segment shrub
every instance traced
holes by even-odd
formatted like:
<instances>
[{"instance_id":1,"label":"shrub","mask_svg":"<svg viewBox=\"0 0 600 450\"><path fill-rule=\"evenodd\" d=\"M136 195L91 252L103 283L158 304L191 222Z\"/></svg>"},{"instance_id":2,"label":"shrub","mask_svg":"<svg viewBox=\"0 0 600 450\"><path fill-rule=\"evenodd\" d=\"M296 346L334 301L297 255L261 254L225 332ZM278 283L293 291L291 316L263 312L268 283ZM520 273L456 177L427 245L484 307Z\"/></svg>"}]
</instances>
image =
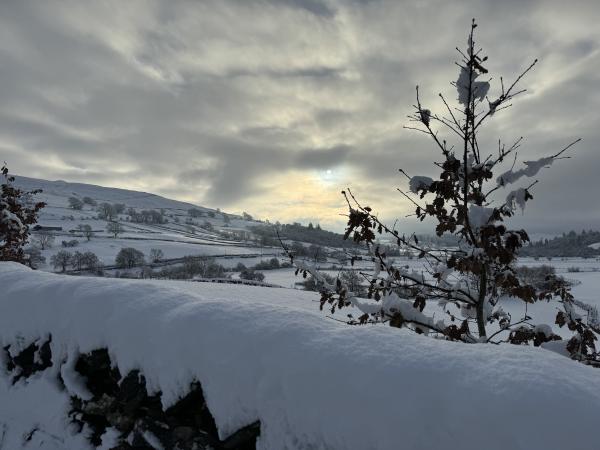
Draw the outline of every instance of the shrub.
<instances>
[{"instance_id":1,"label":"shrub","mask_svg":"<svg viewBox=\"0 0 600 450\"><path fill-rule=\"evenodd\" d=\"M240 274L240 278L246 280L260 281L262 282L264 280L265 276L263 273L249 269L244 269Z\"/></svg>"},{"instance_id":2,"label":"shrub","mask_svg":"<svg viewBox=\"0 0 600 450\"><path fill-rule=\"evenodd\" d=\"M281 266L278 258L272 258L268 261L262 261L256 264L254 267L255 270L270 270L279 269Z\"/></svg>"},{"instance_id":3,"label":"shrub","mask_svg":"<svg viewBox=\"0 0 600 450\"><path fill-rule=\"evenodd\" d=\"M60 268L62 272L65 272L67 266L71 264L72 253L65 250L59 250L56 254L52 255L50 261L53 266L55 270Z\"/></svg>"},{"instance_id":4,"label":"shrub","mask_svg":"<svg viewBox=\"0 0 600 450\"><path fill-rule=\"evenodd\" d=\"M68 201L69 207L70 208L76 210L80 210L82 209L84 204L83 201L76 197L69 197Z\"/></svg>"},{"instance_id":5,"label":"shrub","mask_svg":"<svg viewBox=\"0 0 600 450\"><path fill-rule=\"evenodd\" d=\"M93 207L97 205L97 202L93 199L91 197L85 196L82 200L84 204L85 204L89 205Z\"/></svg>"},{"instance_id":6,"label":"shrub","mask_svg":"<svg viewBox=\"0 0 600 450\"><path fill-rule=\"evenodd\" d=\"M117 255L115 259L115 263L118 267L123 268L131 268L145 264L145 258L144 253L134 248L128 247L130 248L122 248Z\"/></svg>"}]
</instances>

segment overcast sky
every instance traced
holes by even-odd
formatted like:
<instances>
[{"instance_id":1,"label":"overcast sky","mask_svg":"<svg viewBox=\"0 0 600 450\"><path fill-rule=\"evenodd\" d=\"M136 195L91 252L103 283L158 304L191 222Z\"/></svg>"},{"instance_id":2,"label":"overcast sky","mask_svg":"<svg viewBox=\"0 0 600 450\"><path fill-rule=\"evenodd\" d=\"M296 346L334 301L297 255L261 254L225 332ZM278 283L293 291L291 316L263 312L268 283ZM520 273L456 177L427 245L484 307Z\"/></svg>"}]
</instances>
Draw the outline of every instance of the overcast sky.
<instances>
[{"instance_id":1,"label":"overcast sky","mask_svg":"<svg viewBox=\"0 0 600 450\"><path fill-rule=\"evenodd\" d=\"M529 89L509 110L498 113L481 137L493 153L498 138L508 141L525 136L520 156L525 160L551 154L578 136L585 140L571 152L573 159L558 162L540 176L528 209L517 221L537 233L559 231L565 228L600 228L600 153L597 147L600 130L600 3L595 1L378 1L293 0L271 1L72 1L7 1L0 4L0 159L6 160L13 172L25 176L83 182L147 191L233 212L247 211L258 217L284 221L314 221L340 230L345 210L340 190L348 186L376 210L392 220L413 210L394 189L407 185L397 168L416 174L435 176L438 172L431 162L441 157L424 135L403 129L414 102L414 87L419 83L424 104L436 108L438 91L454 101L457 94L449 82L457 79L456 46L464 48L471 17L478 18L477 43L490 58L487 66L494 78L490 95L497 93L499 75L510 81L536 57L541 62L521 85ZM407 230L414 228L411 220L403 220Z\"/></svg>"}]
</instances>

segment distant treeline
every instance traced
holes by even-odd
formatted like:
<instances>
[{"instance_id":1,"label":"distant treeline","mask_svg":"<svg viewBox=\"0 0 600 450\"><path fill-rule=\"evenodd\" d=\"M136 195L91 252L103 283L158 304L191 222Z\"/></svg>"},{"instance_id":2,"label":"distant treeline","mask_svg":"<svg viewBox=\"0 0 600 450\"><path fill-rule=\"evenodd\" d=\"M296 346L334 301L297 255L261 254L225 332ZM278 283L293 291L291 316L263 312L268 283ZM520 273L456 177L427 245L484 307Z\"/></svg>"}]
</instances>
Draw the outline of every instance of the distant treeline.
<instances>
[{"instance_id":1,"label":"distant treeline","mask_svg":"<svg viewBox=\"0 0 600 450\"><path fill-rule=\"evenodd\" d=\"M422 243L441 248L455 247L459 246L459 239L457 236L450 234L445 234L441 236L431 235L417 235L417 239Z\"/></svg>"},{"instance_id":2,"label":"distant treeline","mask_svg":"<svg viewBox=\"0 0 600 450\"><path fill-rule=\"evenodd\" d=\"M265 245L279 245L277 234L278 230L281 239L308 243L322 246L350 248L355 248L358 246L350 239L344 241L343 235L329 231L324 230L318 225L314 226L311 224L304 226L298 223L291 224L259 225L251 227L252 232L261 237Z\"/></svg>"},{"instance_id":3,"label":"distant treeline","mask_svg":"<svg viewBox=\"0 0 600 450\"><path fill-rule=\"evenodd\" d=\"M520 250L520 256L541 257L591 257L600 256L600 249L594 249L589 245L600 243L600 231L584 231L580 233L573 231L551 239L544 239L534 242Z\"/></svg>"}]
</instances>

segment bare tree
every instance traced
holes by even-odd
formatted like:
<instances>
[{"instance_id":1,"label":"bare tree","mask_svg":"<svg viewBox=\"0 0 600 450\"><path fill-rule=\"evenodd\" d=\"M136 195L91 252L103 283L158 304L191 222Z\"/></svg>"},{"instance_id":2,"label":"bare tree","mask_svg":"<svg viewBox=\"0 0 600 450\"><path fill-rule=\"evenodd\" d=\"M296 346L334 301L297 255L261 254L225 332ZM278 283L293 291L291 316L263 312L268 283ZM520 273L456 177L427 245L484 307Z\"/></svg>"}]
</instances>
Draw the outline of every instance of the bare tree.
<instances>
[{"instance_id":1,"label":"bare tree","mask_svg":"<svg viewBox=\"0 0 600 450\"><path fill-rule=\"evenodd\" d=\"M66 269L71 262L72 255L69 251L61 250L53 255L50 260L51 263L55 269L60 268L63 273Z\"/></svg>"},{"instance_id":2,"label":"bare tree","mask_svg":"<svg viewBox=\"0 0 600 450\"><path fill-rule=\"evenodd\" d=\"M69 197L68 201L69 205L69 208L76 210L80 210L84 207L84 202L80 199L76 197Z\"/></svg>"},{"instance_id":3,"label":"bare tree","mask_svg":"<svg viewBox=\"0 0 600 450\"><path fill-rule=\"evenodd\" d=\"M95 270L99 268L100 266L100 261L96 254L90 251L85 251L87 252L83 253L82 260L82 266L88 270Z\"/></svg>"},{"instance_id":4,"label":"bare tree","mask_svg":"<svg viewBox=\"0 0 600 450\"><path fill-rule=\"evenodd\" d=\"M374 263L374 272L361 274L369 278L368 299L361 299L340 276L331 283L313 266L297 260L296 265L305 276L309 274L324 285L321 298L321 308L328 305L331 313L351 305L361 312L359 317L350 316L349 324L384 323L397 327L406 327L416 332L464 342L510 342L516 344L532 343L537 346L547 341L560 339L547 324L535 324L525 311L524 317L514 318L504 312L500 304L501 292L520 299L526 304L542 300L555 300L561 308L556 317L556 324L568 327L575 334L564 346L573 358L600 367L600 355L595 348L596 330L575 311L576 304L564 280L552 276L541 290L520 280L514 269L518 251L529 239L526 230L510 230L505 223L518 208L523 209L532 196L532 188L538 181L526 181L522 186L504 194L499 194L507 186L534 176L542 169L565 157L564 153L574 145L579 139L536 161L526 161L524 168L516 168L516 152L522 141L521 137L508 146L500 142L495 153L485 151L479 141L479 134L486 123L501 111L509 107L514 98L525 91L517 88L518 82L536 65L535 60L509 85L501 78L497 97L487 97L490 87L488 71L485 67L487 59L475 45L474 34L477 25L473 20L466 51L460 51L459 76L454 84L458 93L459 108L452 108L444 95L438 94L445 114L437 114L424 107L417 87L414 113L410 115L411 125L404 127L426 135L440 152L441 161L434 163L440 177L412 176L399 169L408 180L409 190L397 190L413 204L417 220L433 219L438 236L453 234L459 241L459 248L435 251L420 243L415 235L407 236L381 221L371 208L360 203L350 190L342 192L350 209L345 237L367 245ZM421 271L410 270L390 260L375 240L378 234L387 235L400 249L415 252L424 263ZM454 146L441 136L440 129L457 140ZM428 305L441 305L437 316L424 308ZM513 166L493 175L509 159Z\"/></svg>"},{"instance_id":5,"label":"bare tree","mask_svg":"<svg viewBox=\"0 0 600 450\"><path fill-rule=\"evenodd\" d=\"M124 231L124 230L122 226L119 222L108 222L106 226L106 231L110 234L112 234L114 238L118 238L116 237Z\"/></svg>"},{"instance_id":6,"label":"bare tree","mask_svg":"<svg viewBox=\"0 0 600 450\"><path fill-rule=\"evenodd\" d=\"M98 205L97 212L98 210L98 216L102 219L110 221L112 221L117 218L117 213L113 205L105 202Z\"/></svg>"},{"instance_id":7,"label":"bare tree","mask_svg":"<svg viewBox=\"0 0 600 450\"><path fill-rule=\"evenodd\" d=\"M122 248L119 252L116 257L115 262L118 267L125 268L132 268L144 264L145 260L144 254L140 251L134 248Z\"/></svg>"},{"instance_id":8,"label":"bare tree","mask_svg":"<svg viewBox=\"0 0 600 450\"><path fill-rule=\"evenodd\" d=\"M33 269L37 269L46 262L46 258L42 255L40 249L35 246L31 246L24 249L25 260L27 264Z\"/></svg>"},{"instance_id":9,"label":"bare tree","mask_svg":"<svg viewBox=\"0 0 600 450\"><path fill-rule=\"evenodd\" d=\"M78 227L79 230L87 240L88 241L90 241L94 234L92 227L88 224L80 224Z\"/></svg>"},{"instance_id":10,"label":"bare tree","mask_svg":"<svg viewBox=\"0 0 600 450\"><path fill-rule=\"evenodd\" d=\"M78 251L76 251L71 255L70 262L74 269L79 270L81 270L84 266L85 262L85 258L83 253Z\"/></svg>"},{"instance_id":11,"label":"bare tree","mask_svg":"<svg viewBox=\"0 0 600 450\"><path fill-rule=\"evenodd\" d=\"M152 248L150 251L150 260L155 263L160 261L164 258L164 254L162 250L160 249Z\"/></svg>"},{"instance_id":12,"label":"bare tree","mask_svg":"<svg viewBox=\"0 0 600 450\"><path fill-rule=\"evenodd\" d=\"M52 248L53 242L54 244L55 236L54 235L46 231L41 231L43 232L38 232L35 236L35 241L42 251L43 250L47 249Z\"/></svg>"}]
</instances>

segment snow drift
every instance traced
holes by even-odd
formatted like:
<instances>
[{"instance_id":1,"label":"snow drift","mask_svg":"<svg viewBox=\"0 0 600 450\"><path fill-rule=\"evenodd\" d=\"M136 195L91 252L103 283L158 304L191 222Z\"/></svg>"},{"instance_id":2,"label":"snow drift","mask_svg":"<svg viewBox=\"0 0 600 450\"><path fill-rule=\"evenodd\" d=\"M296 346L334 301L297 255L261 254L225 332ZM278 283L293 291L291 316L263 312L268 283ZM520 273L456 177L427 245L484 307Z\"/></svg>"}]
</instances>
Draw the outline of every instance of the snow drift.
<instances>
[{"instance_id":1,"label":"snow drift","mask_svg":"<svg viewBox=\"0 0 600 450\"><path fill-rule=\"evenodd\" d=\"M351 327L328 319L319 311L315 294L291 290L198 283L123 280L61 276L34 271L13 263L0 263L0 345L24 345L51 336L53 362L71 360L75 355L105 346L122 373L138 368L145 377L150 391L161 392L165 407L185 395L191 381L199 380L222 438L259 419L261 423L260 449L430 449L434 448L489 449L588 449L597 444L597 428L600 409L600 372L543 349L517 346L470 345L441 341L385 326ZM50 437L37 439L36 448L86 448L85 440L68 426L69 395L82 395L75 380L67 383L67 393L59 389L45 370L11 387L4 373L0 377L0 448L15 449L34 425Z\"/></svg>"}]
</instances>

